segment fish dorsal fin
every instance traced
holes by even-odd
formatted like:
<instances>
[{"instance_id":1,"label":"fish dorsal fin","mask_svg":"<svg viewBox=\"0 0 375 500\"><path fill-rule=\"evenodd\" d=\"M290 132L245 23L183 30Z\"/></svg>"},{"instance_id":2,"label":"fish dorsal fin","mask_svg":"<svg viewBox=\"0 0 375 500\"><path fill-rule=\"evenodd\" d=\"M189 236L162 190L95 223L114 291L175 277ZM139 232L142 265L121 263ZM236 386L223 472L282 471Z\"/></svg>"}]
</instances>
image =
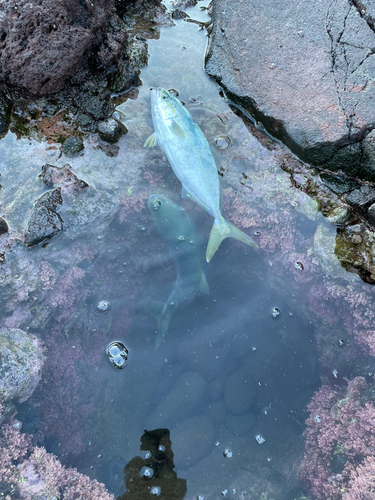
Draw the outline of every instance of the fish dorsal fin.
<instances>
[{"instance_id":1,"label":"fish dorsal fin","mask_svg":"<svg viewBox=\"0 0 375 500\"><path fill-rule=\"evenodd\" d=\"M202 274L200 282L198 286L198 290L208 295L210 294L209 286L205 275L202 271Z\"/></svg>"},{"instance_id":2,"label":"fish dorsal fin","mask_svg":"<svg viewBox=\"0 0 375 500\"><path fill-rule=\"evenodd\" d=\"M185 187L182 187L181 197L183 198L187 198L194 202L195 203L212 216L213 216L211 210L206 206L195 198Z\"/></svg>"},{"instance_id":3,"label":"fish dorsal fin","mask_svg":"<svg viewBox=\"0 0 375 500\"><path fill-rule=\"evenodd\" d=\"M176 121L172 119L171 122L171 131L177 136L183 139L186 137L184 132L180 126Z\"/></svg>"},{"instance_id":4,"label":"fish dorsal fin","mask_svg":"<svg viewBox=\"0 0 375 500\"><path fill-rule=\"evenodd\" d=\"M150 135L146 141L145 140L144 147L150 147L150 148L155 146L159 143L158 142L157 136L155 131L151 136Z\"/></svg>"}]
</instances>

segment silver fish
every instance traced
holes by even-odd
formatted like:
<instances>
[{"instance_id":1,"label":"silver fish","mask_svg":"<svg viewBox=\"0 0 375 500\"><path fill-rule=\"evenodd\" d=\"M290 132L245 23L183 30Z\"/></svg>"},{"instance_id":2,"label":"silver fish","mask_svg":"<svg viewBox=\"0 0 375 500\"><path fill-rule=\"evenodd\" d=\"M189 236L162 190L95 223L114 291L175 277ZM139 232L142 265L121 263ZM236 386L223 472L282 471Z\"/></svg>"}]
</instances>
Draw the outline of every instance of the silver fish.
<instances>
[{"instance_id":1,"label":"silver fish","mask_svg":"<svg viewBox=\"0 0 375 500\"><path fill-rule=\"evenodd\" d=\"M173 258L176 267L177 277L172 291L158 316L158 331L154 349L159 347L168 330L170 319L176 308L191 301L199 290L209 294L209 288L203 268L205 264L203 238L194 223L182 208L164 196L154 194L149 197L148 206L154 222L165 244L168 248Z\"/></svg>"},{"instance_id":2,"label":"silver fish","mask_svg":"<svg viewBox=\"0 0 375 500\"><path fill-rule=\"evenodd\" d=\"M182 197L191 199L214 217L214 224L211 231L206 252L206 260L209 262L223 240L228 237L234 238L252 247L257 247L256 243L248 236L229 222L225 220L221 213L220 206L220 185L216 164L209 145L201 130L188 111L175 96L163 88L153 88L152 93L151 104L152 118L155 131L145 142L144 147L152 147L158 144L166 155L174 172L182 184Z\"/></svg>"}]
</instances>

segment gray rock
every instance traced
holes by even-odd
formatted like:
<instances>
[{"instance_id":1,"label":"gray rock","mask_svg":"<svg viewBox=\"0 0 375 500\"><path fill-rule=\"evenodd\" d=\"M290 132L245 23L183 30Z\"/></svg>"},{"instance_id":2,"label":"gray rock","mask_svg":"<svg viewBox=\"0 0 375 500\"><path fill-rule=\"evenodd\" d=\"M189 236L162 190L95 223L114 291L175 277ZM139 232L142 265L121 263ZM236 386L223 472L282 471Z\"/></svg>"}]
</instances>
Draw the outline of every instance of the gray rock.
<instances>
[{"instance_id":1,"label":"gray rock","mask_svg":"<svg viewBox=\"0 0 375 500\"><path fill-rule=\"evenodd\" d=\"M353 191L346 196L346 201L351 205L356 208L364 209L373 202L375 201L375 188L369 185L363 185L362 187Z\"/></svg>"},{"instance_id":2,"label":"gray rock","mask_svg":"<svg viewBox=\"0 0 375 500\"><path fill-rule=\"evenodd\" d=\"M12 402L21 403L25 401L30 397L40 380L44 359L42 348L38 339L34 336L26 333L19 329L0 329L0 401L7 408L11 407Z\"/></svg>"},{"instance_id":3,"label":"gray rock","mask_svg":"<svg viewBox=\"0 0 375 500\"><path fill-rule=\"evenodd\" d=\"M361 167L361 177L365 178L371 181L375 181L375 130L372 130L366 137L363 141L362 146L363 146L362 150Z\"/></svg>"},{"instance_id":4,"label":"gray rock","mask_svg":"<svg viewBox=\"0 0 375 500\"><path fill-rule=\"evenodd\" d=\"M239 414L247 412L253 407L255 400L257 391L257 387L249 372L246 368L241 367L241 368L229 376L225 385L224 394L225 403L229 411L234 414Z\"/></svg>"},{"instance_id":5,"label":"gray rock","mask_svg":"<svg viewBox=\"0 0 375 500\"><path fill-rule=\"evenodd\" d=\"M340 177L332 175L325 173L319 175L323 183L332 190L335 194L343 194L355 189L359 187L358 183L344 177Z\"/></svg>"},{"instance_id":6,"label":"gray rock","mask_svg":"<svg viewBox=\"0 0 375 500\"><path fill-rule=\"evenodd\" d=\"M255 0L218 0L213 2L212 27L206 59L206 69L226 90L228 97L248 112L255 121L260 121L271 134L280 139L304 160L317 165L330 164L332 169L341 169L353 176L363 173L359 162L358 143L375 121L375 109L372 103L373 91L369 84L375 76L373 48L375 44L375 33L359 12L355 2L347 0L321 0L318 9L314 2L300 2L287 4L281 0L266 0L260 3Z\"/></svg>"},{"instance_id":7,"label":"gray rock","mask_svg":"<svg viewBox=\"0 0 375 500\"><path fill-rule=\"evenodd\" d=\"M2 218L0 216L0 235L7 233L9 230L7 222Z\"/></svg>"},{"instance_id":8,"label":"gray rock","mask_svg":"<svg viewBox=\"0 0 375 500\"><path fill-rule=\"evenodd\" d=\"M98 132L101 139L105 142L112 144L118 142L118 141L122 135L128 132L127 128L119 121L113 118L110 118L106 120L98 123Z\"/></svg>"},{"instance_id":9,"label":"gray rock","mask_svg":"<svg viewBox=\"0 0 375 500\"><path fill-rule=\"evenodd\" d=\"M250 431L254 427L256 420L256 416L251 412L240 415L227 415L225 419L225 427L233 434L237 436L243 435Z\"/></svg>"},{"instance_id":10,"label":"gray rock","mask_svg":"<svg viewBox=\"0 0 375 500\"><path fill-rule=\"evenodd\" d=\"M148 419L146 428L152 428L165 427L167 428L181 421L194 414L204 400L207 392L207 382L201 375L195 372L185 372L176 382L171 390L167 395L157 406Z\"/></svg>"},{"instance_id":11,"label":"gray rock","mask_svg":"<svg viewBox=\"0 0 375 500\"><path fill-rule=\"evenodd\" d=\"M72 157L74 156L84 149L84 145L82 139L78 137L68 137L65 141L62 147L62 152L67 156Z\"/></svg>"},{"instance_id":12,"label":"gray rock","mask_svg":"<svg viewBox=\"0 0 375 500\"><path fill-rule=\"evenodd\" d=\"M0 94L0 137L4 136L6 133L8 129L10 121L11 103L11 102L1 91Z\"/></svg>"},{"instance_id":13,"label":"gray rock","mask_svg":"<svg viewBox=\"0 0 375 500\"><path fill-rule=\"evenodd\" d=\"M58 186L62 186L65 192L71 193L75 193L80 191L88 187L88 184L84 181L80 179L71 171L71 167L67 164L62 167L59 167L48 164L44 164L42 167L42 172L39 176L42 180L45 186L52 188Z\"/></svg>"},{"instance_id":14,"label":"gray rock","mask_svg":"<svg viewBox=\"0 0 375 500\"><path fill-rule=\"evenodd\" d=\"M206 416L202 415L192 417L179 424L171 430L171 438L174 454L174 460L177 467L183 469L189 467L194 463L203 458L213 447L215 435L215 428L212 420Z\"/></svg>"},{"instance_id":15,"label":"gray rock","mask_svg":"<svg viewBox=\"0 0 375 500\"><path fill-rule=\"evenodd\" d=\"M95 121L93 117L85 113L80 112L77 118L77 123L81 130L85 132L95 132L97 127Z\"/></svg>"},{"instance_id":16,"label":"gray rock","mask_svg":"<svg viewBox=\"0 0 375 500\"><path fill-rule=\"evenodd\" d=\"M34 210L29 220L25 236L25 243L26 247L34 246L43 241L51 238L60 232L63 228L63 220L57 212L58 207L62 205L61 188L56 188L43 194L36 202L35 205Z\"/></svg>"},{"instance_id":17,"label":"gray rock","mask_svg":"<svg viewBox=\"0 0 375 500\"><path fill-rule=\"evenodd\" d=\"M370 224L374 227L375 227L375 203L368 208L367 215L368 220Z\"/></svg>"}]
</instances>

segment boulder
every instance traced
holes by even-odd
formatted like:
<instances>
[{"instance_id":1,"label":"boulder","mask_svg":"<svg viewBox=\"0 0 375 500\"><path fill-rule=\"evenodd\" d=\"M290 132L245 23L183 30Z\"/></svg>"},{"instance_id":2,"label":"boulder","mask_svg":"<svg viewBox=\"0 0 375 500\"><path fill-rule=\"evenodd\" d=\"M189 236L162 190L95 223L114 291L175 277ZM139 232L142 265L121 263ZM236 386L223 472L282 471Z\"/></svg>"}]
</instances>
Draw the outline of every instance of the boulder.
<instances>
[{"instance_id":1,"label":"boulder","mask_svg":"<svg viewBox=\"0 0 375 500\"><path fill-rule=\"evenodd\" d=\"M63 228L63 221L57 210L62 205L61 188L56 188L43 194L36 202L34 209L29 219L25 237L25 243L26 247L35 246L43 241L51 238L60 232Z\"/></svg>"},{"instance_id":2,"label":"boulder","mask_svg":"<svg viewBox=\"0 0 375 500\"><path fill-rule=\"evenodd\" d=\"M33 335L29 334L19 329L0 329L0 403L4 408L2 414L6 417L7 409L12 408L12 402L20 403L24 402L30 397L40 380L44 359L42 347L39 340Z\"/></svg>"},{"instance_id":3,"label":"boulder","mask_svg":"<svg viewBox=\"0 0 375 500\"><path fill-rule=\"evenodd\" d=\"M257 122L261 122L268 132L282 141L303 160L335 171L341 170L355 177L360 175L363 179L375 180L373 166L369 172L361 162L361 143L367 132L374 127L375 119L373 96L375 81L375 57L373 51L375 45L374 12L364 3L360 8L355 1L338 0L333 3L329 0L286 3L281 0L266 0L260 3L255 0L214 0L213 5L209 44L206 57L206 71L222 85L230 99L239 106Z\"/></svg>"},{"instance_id":4,"label":"boulder","mask_svg":"<svg viewBox=\"0 0 375 500\"><path fill-rule=\"evenodd\" d=\"M105 59L108 68L120 55L126 34L122 27L110 20L116 16L114 0L79 1L71 0L46 0L42 2L38 0L10 0L0 2L0 81L36 96L48 95L61 91L69 78L75 76L91 55L90 61L101 67ZM96 53L96 61L92 52Z\"/></svg>"}]
</instances>

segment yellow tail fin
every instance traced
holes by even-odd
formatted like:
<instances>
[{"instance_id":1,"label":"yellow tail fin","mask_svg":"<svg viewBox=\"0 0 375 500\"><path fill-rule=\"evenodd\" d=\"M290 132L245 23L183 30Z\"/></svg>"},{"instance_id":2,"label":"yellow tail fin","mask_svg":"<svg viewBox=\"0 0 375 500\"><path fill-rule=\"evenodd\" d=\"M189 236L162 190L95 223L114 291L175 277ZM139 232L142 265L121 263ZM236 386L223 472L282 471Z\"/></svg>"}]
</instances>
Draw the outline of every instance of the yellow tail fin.
<instances>
[{"instance_id":1,"label":"yellow tail fin","mask_svg":"<svg viewBox=\"0 0 375 500\"><path fill-rule=\"evenodd\" d=\"M206 259L208 263L210 261L224 239L230 237L242 242L247 245L257 248L258 247L251 237L246 234L222 217L219 219L215 219L214 224L211 231L208 243L206 254Z\"/></svg>"}]
</instances>

